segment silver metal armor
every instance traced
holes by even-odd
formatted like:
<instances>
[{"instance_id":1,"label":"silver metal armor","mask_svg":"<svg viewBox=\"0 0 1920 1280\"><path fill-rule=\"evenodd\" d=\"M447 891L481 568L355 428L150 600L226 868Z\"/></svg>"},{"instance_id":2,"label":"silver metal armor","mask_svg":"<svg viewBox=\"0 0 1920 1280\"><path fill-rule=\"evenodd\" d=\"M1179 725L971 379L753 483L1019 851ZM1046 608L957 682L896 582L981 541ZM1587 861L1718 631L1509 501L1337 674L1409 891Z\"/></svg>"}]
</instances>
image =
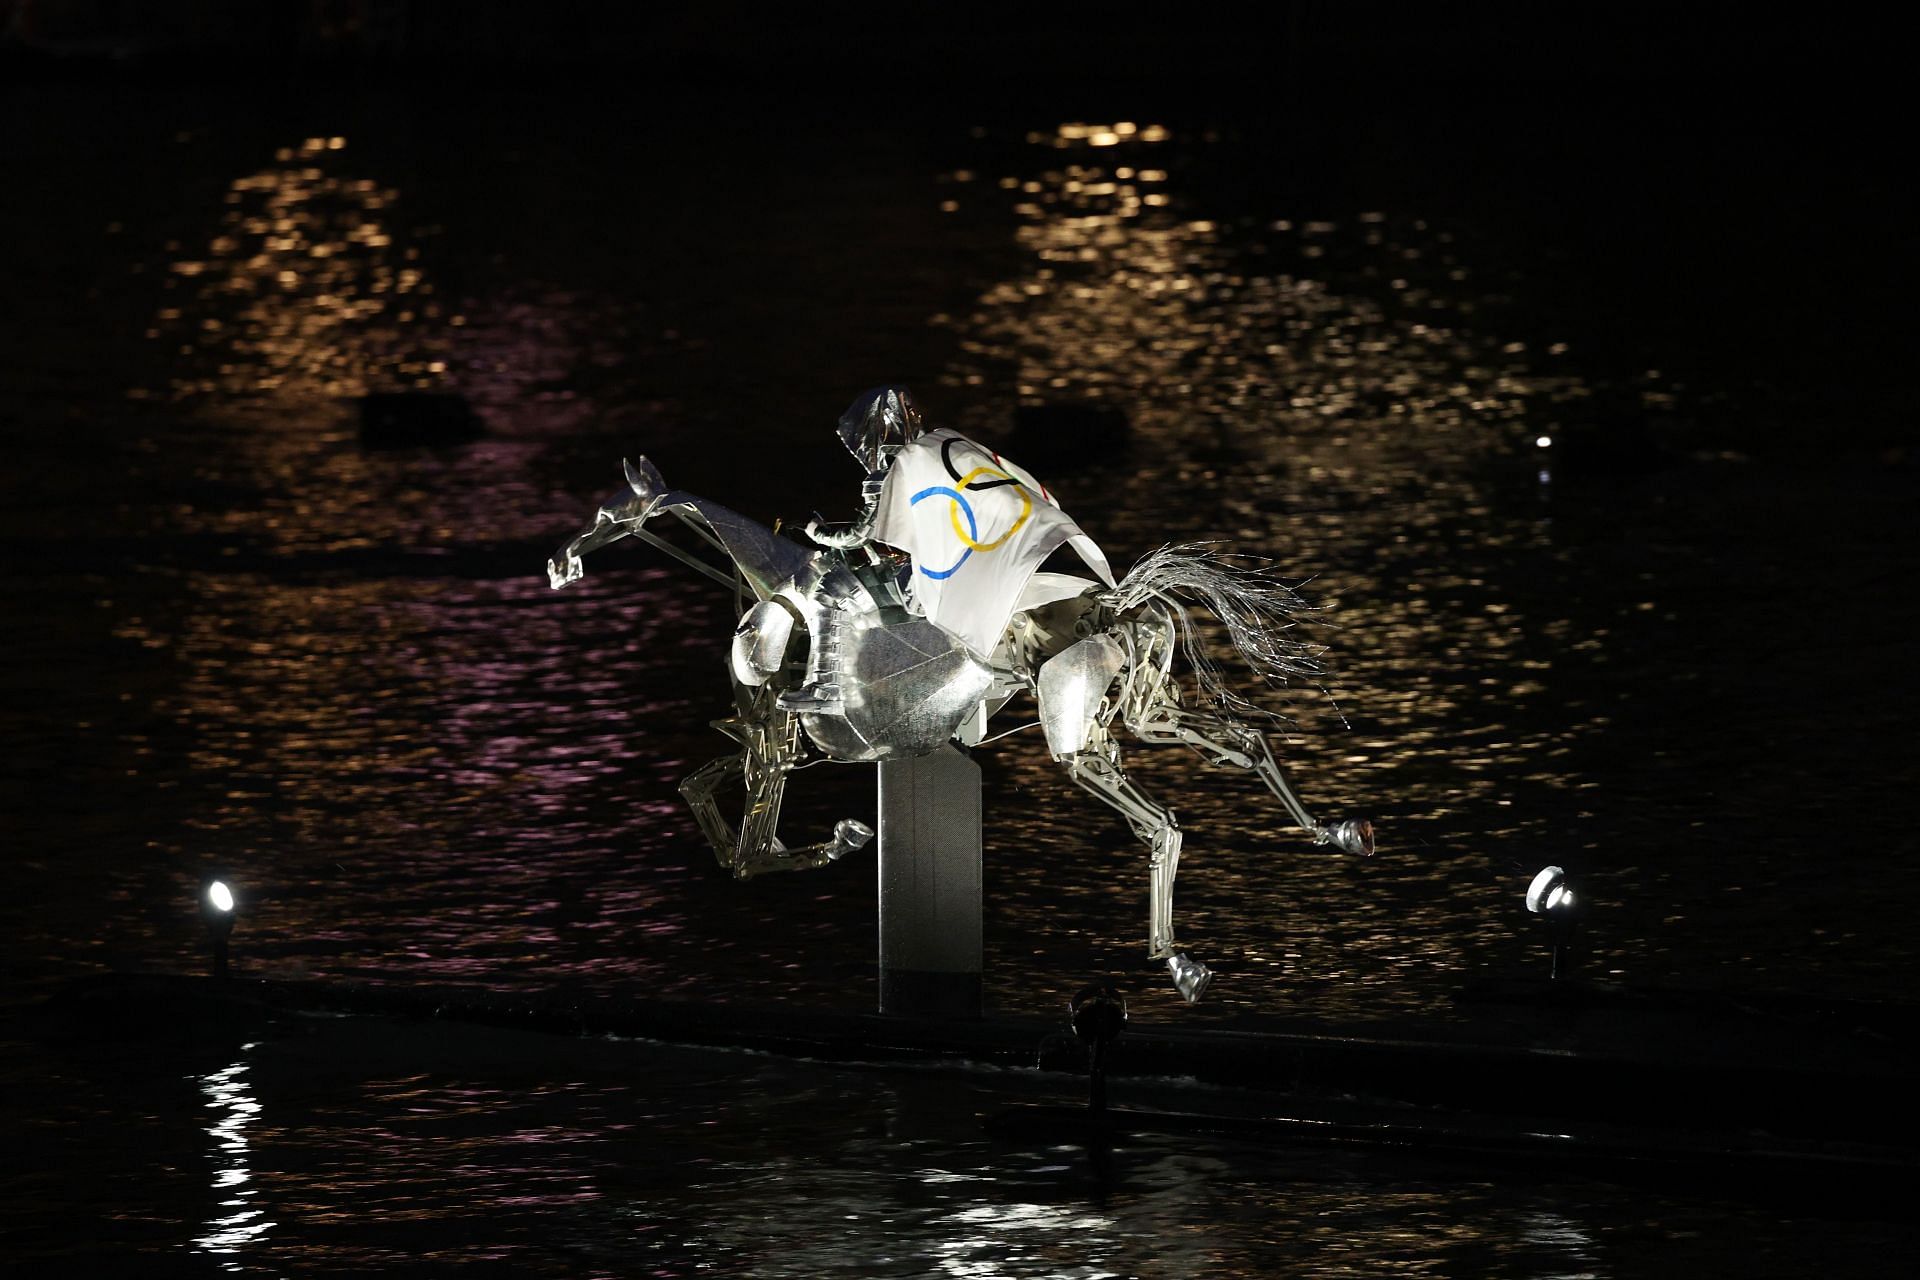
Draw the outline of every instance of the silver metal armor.
<instances>
[{"instance_id":1,"label":"silver metal armor","mask_svg":"<svg viewBox=\"0 0 1920 1280\"><path fill-rule=\"evenodd\" d=\"M846 553L853 561L873 568L887 565L885 556L860 554L873 546L872 535L888 467L900 450L923 431L922 417L905 388L880 387L861 394L841 417L836 428L841 442L867 472L861 487L861 510L852 524L843 528L830 528L816 512L805 528L808 536L817 546ZM821 573L802 589L810 594L805 614L813 641L804 684L779 696L780 706L791 711L831 715L843 707L843 687L837 680L841 652L847 641L849 607L859 599L829 573ZM905 597L895 588L891 603L906 604Z\"/></svg>"}]
</instances>

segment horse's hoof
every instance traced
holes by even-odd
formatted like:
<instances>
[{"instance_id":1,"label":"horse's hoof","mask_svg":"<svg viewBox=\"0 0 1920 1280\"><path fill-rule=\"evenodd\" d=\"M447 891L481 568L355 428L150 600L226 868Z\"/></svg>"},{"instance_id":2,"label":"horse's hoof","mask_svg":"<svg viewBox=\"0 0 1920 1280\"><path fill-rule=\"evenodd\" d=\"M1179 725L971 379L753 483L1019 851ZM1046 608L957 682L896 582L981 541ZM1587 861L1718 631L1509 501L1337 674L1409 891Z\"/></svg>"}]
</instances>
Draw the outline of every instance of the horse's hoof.
<instances>
[{"instance_id":1,"label":"horse's hoof","mask_svg":"<svg viewBox=\"0 0 1920 1280\"><path fill-rule=\"evenodd\" d=\"M865 847L872 840L874 833L873 828L860 820L850 818L839 821L834 828L834 837L828 852L828 861L835 861Z\"/></svg>"},{"instance_id":2,"label":"horse's hoof","mask_svg":"<svg viewBox=\"0 0 1920 1280\"><path fill-rule=\"evenodd\" d=\"M583 562L577 557L569 557L564 560L556 557L549 560L547 567L550 589L560 589L583 577Z\"/></svg>"},{"instance_id":3,"label":"horse's hoof","mask_svg":"<svg viewBox=\"0 0 1920 1280\"><path fill-rule=\"evenodd\" d=\"M1175 985L1188 1004L1196 1004L1205 993L1212 979L1212 972L1207 967L1184 952L1177 952L1168 958L1167 965Z\"/></svg>"},{"instance_id":4,"label":"horse's hoof","mask_svg":"<svg viewBox=\"0 0 1920 1280\"><path fill-rule=\"evenodd\" d=\"M1345 819L1322 830L1319 840L1323 843L1329 843L1345 852L1361 856L1370 856L1375 852L1373 827L1370 821L1362 819Z\"/></svg>"}]
</instances>

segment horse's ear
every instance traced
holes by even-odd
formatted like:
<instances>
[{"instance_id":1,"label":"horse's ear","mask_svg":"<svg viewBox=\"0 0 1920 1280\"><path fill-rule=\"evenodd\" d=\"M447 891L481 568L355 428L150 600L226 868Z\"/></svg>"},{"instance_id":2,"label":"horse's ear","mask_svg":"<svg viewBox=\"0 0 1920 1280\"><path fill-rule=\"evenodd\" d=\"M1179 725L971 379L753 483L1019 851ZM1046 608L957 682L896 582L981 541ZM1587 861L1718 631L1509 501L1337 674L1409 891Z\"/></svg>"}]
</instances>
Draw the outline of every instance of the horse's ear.
<instances>
[{"instance_id":1,"label":"horse's ear","mask_svg":"<svg viewBox=\"0 0 1920 1280\"><path fill-rule=\"evenodd\" d=\"M658 469L644 456L638 456L630 461L623 459L623 467L626 479L633 492L643 500L654 500L666 491L664 479Z\"/></svg>"}]
</instances>

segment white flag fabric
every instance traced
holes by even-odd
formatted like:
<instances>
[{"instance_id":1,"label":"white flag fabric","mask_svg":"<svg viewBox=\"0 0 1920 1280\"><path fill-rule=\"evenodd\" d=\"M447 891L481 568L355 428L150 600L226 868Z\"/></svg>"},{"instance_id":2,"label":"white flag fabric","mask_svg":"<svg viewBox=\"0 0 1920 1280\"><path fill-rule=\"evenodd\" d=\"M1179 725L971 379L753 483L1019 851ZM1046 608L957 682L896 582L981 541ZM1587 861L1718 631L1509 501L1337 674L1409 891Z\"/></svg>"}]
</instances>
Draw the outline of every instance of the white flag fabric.
<instances>
[{"instance_id":1,"label":"white flag fabric","mask_svg":"<svg viewBox=\"0 0 1920 1280\"><path fill-rule=\"evenodd\" d=\"M883 484L874 531L875 538L907 552L912 561L913 597L928 619L960 638L980 656L988 656L999 641L1027 581L1052 551L1067 543L1109 587L1116 581L1102 551L1060 508L1042 484L1023 469L951 429L936 429L920 436L896 455Z\"/></svg>"}]
</instances>

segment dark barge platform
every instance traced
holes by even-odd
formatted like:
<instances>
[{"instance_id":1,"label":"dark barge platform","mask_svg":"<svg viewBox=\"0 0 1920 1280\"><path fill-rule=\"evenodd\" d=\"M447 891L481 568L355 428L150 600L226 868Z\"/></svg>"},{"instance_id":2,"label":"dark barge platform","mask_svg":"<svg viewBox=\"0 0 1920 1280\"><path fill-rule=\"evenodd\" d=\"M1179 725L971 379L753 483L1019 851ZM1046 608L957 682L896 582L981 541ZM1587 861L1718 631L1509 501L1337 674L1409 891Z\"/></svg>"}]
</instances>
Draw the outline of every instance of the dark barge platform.
<instances>
[{"instance_id":1,"label":"dark barge platform","mask_svg":"<svg viewBox=\"0 0 1920 1280\"><path fill-rule=\"evenodd\" d=\"M343 1015L437 1021L569 1037L733 1050L850 1066L1014 1069L1057 1080L1058 1103L1013 1103L985 1120L996 1141L1070 1143L1097 1150L1146 1132L1292 1147L1379 1150L1532 1176L1543 1171L1686 1187L1849 1215L1907 1212L1905 1189L1920 1172L1920 1127L1913 1101L1920 1078L1920 1028L1905 1005L1629 989L1567 982L1502 984L1462 992L1450 1018L1351 1026L1272 1016L1188 1026L1132 1023L1107 1054L1111 1107L1095 1112L1086 1103L1087 1053L1060 1018L926 1019L858 1012L242 977L220 980L164 975L102 975L69 985L39 1010L51 1036L241 1036L302 1015Z\"/></svg>"}]
</instances>

